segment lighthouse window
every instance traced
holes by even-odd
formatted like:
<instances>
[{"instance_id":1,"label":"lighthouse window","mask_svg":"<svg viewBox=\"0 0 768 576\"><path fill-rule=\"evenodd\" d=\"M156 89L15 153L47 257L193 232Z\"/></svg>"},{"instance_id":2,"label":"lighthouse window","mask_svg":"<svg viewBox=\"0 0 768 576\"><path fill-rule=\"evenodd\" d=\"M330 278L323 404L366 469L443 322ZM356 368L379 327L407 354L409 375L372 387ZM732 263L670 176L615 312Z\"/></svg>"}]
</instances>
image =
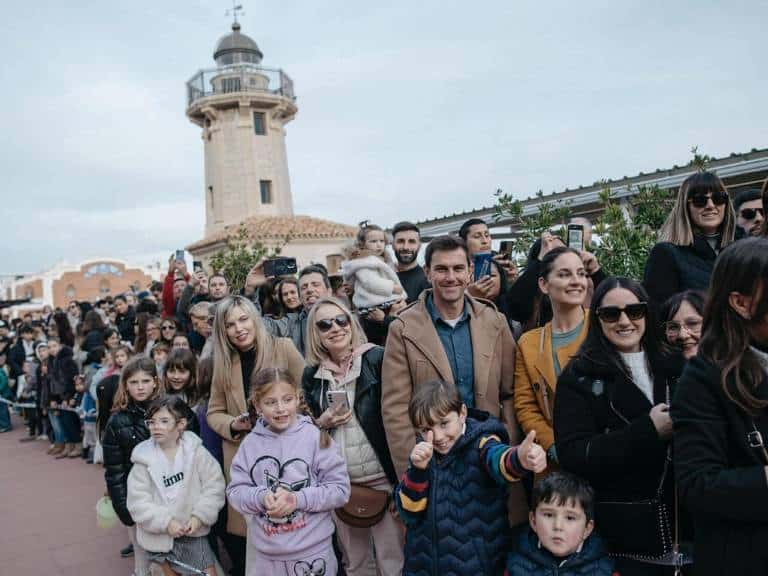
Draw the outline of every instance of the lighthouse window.
<instances>
[{"instance_id":1,"label":"lighthouse window","mask_svg":"<svg viewBox=\"0 0 768 576\"><path fill-rule=\"evenodd\" d=\"M264 120L265 120L263 112L254 112L253 114L254 130L256 135L265 135L265 124Z\"/></svg>"},{"instance_id":2,"label":"lighthouse window","mask_svg":"<svg viewBox=\"0 0 768 576\"><path fill-rule=\"evenodd\" d=\"M240 91L241 87L240 84L240 80L239 76L234 78L226 78L222 79L222 92L227 93Z\"/></svg>"},{"instance_id":3,"label":"lighthouse window","mask_svg":"<svg viewBox=\"0 0 768 576\"><path fill-rule=\"evenodd\" d=\"M262 204L271 204L272 202L271 185L271 181L267 180L260 180L260 195Z\"/></svg>"}]
</instances>

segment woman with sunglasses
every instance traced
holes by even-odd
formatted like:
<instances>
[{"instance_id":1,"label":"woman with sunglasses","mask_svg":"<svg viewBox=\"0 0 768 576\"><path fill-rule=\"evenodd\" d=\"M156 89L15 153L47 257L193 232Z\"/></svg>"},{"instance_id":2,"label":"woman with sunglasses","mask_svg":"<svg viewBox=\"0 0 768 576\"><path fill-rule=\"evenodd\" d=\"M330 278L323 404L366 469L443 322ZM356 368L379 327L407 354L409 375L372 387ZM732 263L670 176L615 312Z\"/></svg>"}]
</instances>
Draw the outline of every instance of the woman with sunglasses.
<instances>
[{"instance_id":1,"label":"woman with sunglasses","mask_svg":"<svg viewBox=\"0 0 768 576\"><path fill-rule=\"evenodd\" d=\"M703 311L706 294L700 291L688 290L671 297L665 304L663 310L664 321L663 326L666 343L677 353L681 354L683 360L688 360L697 354L703 320Z\"/></svg>"},{"instance_id":2,"label":"woman with sunglasses","mask_svg":"<svg viewBox=\"0 0 768 576\"><path fill-rule=\"evenodd\" d=\"M368 343L359 322L339 299L325 295L317 301L309 313L307 325L306 357L309 365L304 371L302 385L305 399L319 426L328 430L343 452L353 489L353 501L357 492L355 486L390 494L397 481L386 438L381 411L381 370L384 348ZM337 536L343 555L347 576L368 574L370 563L370 543L373 539L378 575L393 576L401 574L403 566L404 531L402 525L388 510L378 522L367 528L354 527L336 517Z\"/></svg>"},{"instance_id":3,"label":"woman with sunglasses","mask_svg":"<svg viewBox=\"0 0 768 576\"><path fill-rule=\"evenodd\" d=\"M230 466L241 441L251 428L251 418L246 401L250 394L251 376L264 368L281 368L290 372L296 382L300 381L306 363L290 339L271 336L265 329L260 315L251 301L242 296L228 296L217 303L213 326L213 376L207 414L208 426L222 438L223 464L227 483L230 479ZM243 576L245 570L246 534L247 530L244 518L229 506L226 530L228 534L225 543L235 565L232 574Z\"/></svg>"},{"instance_id":4,"label":"woman with sunglasses","mask_svg":"<svg viewBox=\"0 0 768 576\"><path fill-rule=\"evenodd\" d=\"M698 355L690 361L680 380L671 411L675 434L674 460L682 502L694 517L694 549L697 576L729 574L755 576L768 574L768 455L765 444L768 439L768 251L768 238L748 238L735 243L723 251L716 264L706 308Z\"/></svg>"},{"instance_id":5,"label":"woman with sunglasses","mask_svg":"<svg viewBox=\"0 0 768 576\"><path fill-rule=\"evenodd\" d=\"M689 176L681 185L675 204L659 234L659 242L653 247L647 260L643 283L658 311L662 304L674 294L690 289L707 290L715 259L719 252L734 240L735 230L735 216L729 196L720 178L712 172L701 171Z\"/></svg>"},{"instance_id":6,"label":"woman with sunglasses","mask_svg":"<svg viewBox=\"0 0 768 576\"><path fill-rule=\"evenodd\" d=\"M176 320L170 317L162 319L160 326L160 341L164 342L172 349L173 339L178 331L178 326Z\"/></svg>"},{"instance_id":7,"label":"woman with sunglasses","mask_svg":"<svg viewBox=\"0 0 768 576\"><path fill-rule=\"evenodd\" d=\"M625 278L609 277L596 288L590 311L590 322L587 336L578 353L568 364L558 380L554 408L554 433L558 459L562 468L586 478L595 489L598 514L597 526L615 554L634 554L635 558L617 557L616 569L624 576L672 574L672 570L643 562L638 556L651 555L658 533L643 534L641 539L636 539L623 518L600 516L601 503L616 502L628 503L654 498L663 482L663 497L672 509L672 473L668 469L668 450L672 433L672 424L668 410L669 386L676 375L660 353L656 325L646 292L638 282Z\"/></svg>"}]
</instances>

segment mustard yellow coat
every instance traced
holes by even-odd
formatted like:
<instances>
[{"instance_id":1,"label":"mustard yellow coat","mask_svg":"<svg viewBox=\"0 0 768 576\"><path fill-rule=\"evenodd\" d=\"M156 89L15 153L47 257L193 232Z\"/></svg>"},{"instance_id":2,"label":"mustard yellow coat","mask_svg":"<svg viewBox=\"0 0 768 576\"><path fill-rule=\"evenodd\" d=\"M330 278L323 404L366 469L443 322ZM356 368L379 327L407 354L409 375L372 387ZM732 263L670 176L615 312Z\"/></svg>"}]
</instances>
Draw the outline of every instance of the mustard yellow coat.
<instances>
[{"instance_id":1,"label":"mustard yellow coat","mask_svg":"<svg viewBox=\"0 0 768 576\"><path fill-rule=\"evenodd\" d=\"M554 443L554 436L552 420L557 379L552 352L552 332L551 321L544 326L524 333L519 339L515 367L514 390L514 407L517 420L525 436L532 430L536 430L536 441L547 451ZM559 349L557 353L559 363L562 371L576 353L586 337L589 326L589 315L586 310L581 331L576 339L567 346Z\"/></svg>"}]
</instances>

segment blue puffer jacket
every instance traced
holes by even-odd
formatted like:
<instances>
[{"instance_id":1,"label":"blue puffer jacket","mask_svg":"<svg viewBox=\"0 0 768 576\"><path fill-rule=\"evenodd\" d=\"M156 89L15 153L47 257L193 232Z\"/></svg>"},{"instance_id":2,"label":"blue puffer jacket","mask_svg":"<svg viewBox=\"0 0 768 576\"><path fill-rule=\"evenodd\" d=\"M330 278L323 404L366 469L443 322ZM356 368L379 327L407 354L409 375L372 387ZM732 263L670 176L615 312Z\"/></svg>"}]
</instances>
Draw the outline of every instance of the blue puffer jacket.
<instances>
[{"instance_id":1,"label":"blue puffer jacket","mask_svg":"<svg viewBox=\"0 0 768 576\"><path fill-rule=\"evenodd\" d=\"M502 573L509 532L506 501L506 485L497 485L482 463L479 445L481 437L494 434L504 442L508 442L507 430L500 422L483 412L471 411L472 418L467 419L465 432L444 458L435 454L427 470L429 481L427 510L417 515L403 515L407 528L404 576L474 576L483 575L496 576Z\"/></svg>"},{"instance_id":2,"label":"blue puffer jacket","mask_svg":"<svg viewBox=\"0 0 768 576\"><path fill-rule=\"evenodd\" d=\"M538 538L530 528L519 536L517 551L509 554L506 566L505 576L612 576L614 572L614 562L606 553L601 539L594 533L586 540L580 552L573 554L566 559L556 558L549 551L538 545Z\"/></svg>"}]
</instances>

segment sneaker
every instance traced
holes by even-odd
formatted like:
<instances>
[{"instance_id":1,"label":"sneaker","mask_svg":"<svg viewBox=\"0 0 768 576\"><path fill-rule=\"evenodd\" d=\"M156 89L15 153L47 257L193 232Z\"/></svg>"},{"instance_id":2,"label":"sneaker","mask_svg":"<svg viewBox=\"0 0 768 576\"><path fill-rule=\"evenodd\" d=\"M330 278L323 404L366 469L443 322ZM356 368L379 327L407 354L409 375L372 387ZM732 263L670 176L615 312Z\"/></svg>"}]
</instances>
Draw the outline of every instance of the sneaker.
<instances>
[{"instance_id":1,"label":"sneaker","mask_svg":"<svg viewBox=\"0 0 768 576\"><path fill-rule=\"evenodd\" d=\"M19 439L19 442L25 443L28 442L35 441L37 437L33 436L26 436L24 437Z\"/></svg>"},{"instance_id":2,"label":"sneaker","mask_svg":"<svg viewBox=\"0 0 768 576\"><path fill-rule=\"evenodd\" d=\"M0 433L6 433L11 431L13 429L9 427L8 428L4 428L0 429Z\"/></svg>"},{"instance_id":3,"label":"sneaker","mask_svg":"<svg viewBox=\"0 0 768 576\"><path fill-rule=\"evenodd\" d=\"M133 556L134 554L134 549L132 544L130 544L124 548L120 550L120 556L124 558L128 558Z\"/></svg>"},{"instance_id":4,"label":"sneaker","mask_svg":"<svg viewBox=\"0 0 768 576\"><path fill-rule=\"evenodd\" d=\"M41 434L36 437L37 440L47 440L49 439L47 435L45 434Z\"/></svg>"}]
</instances>

